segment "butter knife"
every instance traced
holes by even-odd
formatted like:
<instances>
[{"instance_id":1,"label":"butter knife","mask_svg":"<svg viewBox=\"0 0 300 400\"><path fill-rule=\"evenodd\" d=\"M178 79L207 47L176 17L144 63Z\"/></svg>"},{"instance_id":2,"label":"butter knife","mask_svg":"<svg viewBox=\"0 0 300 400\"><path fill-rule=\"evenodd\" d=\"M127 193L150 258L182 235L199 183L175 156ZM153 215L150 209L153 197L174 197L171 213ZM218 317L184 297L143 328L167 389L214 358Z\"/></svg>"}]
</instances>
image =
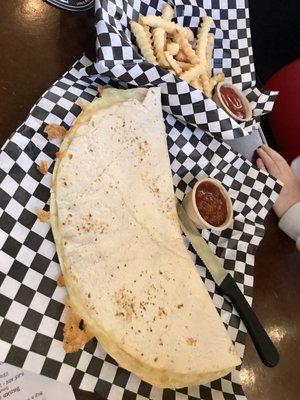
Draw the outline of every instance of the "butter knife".
<instances>
[{"instance_id":1,"label":"butter knife","mask_svg":"<svg viewBox=\"0 0 300 400\"><path fill-rule=\"evenodd\" d=\"M279 361L279 353L265 330L239 288L232 276L225 270L220 261L214 254L200 234L195 224L191 221L183 207L177 202L177 211L179 218L181 228L187 238L196 252L210 272L221 293L229 298L235 307L244 323L248 331L260 358L265 365L269 367L273 367L277 365Z\"/></svg>"}]
</instances>

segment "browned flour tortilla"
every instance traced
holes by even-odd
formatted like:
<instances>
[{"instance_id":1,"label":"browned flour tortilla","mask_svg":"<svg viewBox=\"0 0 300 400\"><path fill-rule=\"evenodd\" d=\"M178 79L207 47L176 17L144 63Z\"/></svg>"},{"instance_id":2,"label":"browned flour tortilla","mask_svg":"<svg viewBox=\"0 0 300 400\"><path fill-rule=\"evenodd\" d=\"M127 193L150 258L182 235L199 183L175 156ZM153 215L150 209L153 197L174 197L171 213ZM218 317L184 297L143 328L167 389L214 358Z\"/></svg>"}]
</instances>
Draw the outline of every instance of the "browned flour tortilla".
<instances>
[{"instance_id":1,"label":"browned flour tortilla","mask_svg":"<svg viewBox=\"0 0 300 400\"><path fill-rule=\"evenodd\" d=\"M90 332L95 335L103 347L119 364L153 385L172 388L205 383L227 374L240 362L231 341L184 245L177 217L164 125L161 108L159 88L143 89L130 90L106 89L102 98L96 100L84 110L63 142L61 150L63 157L57 160L54 172L54 186L51 193L51 221L59 257L72 307L85 322Z\"/></svg>"}]
</instances>

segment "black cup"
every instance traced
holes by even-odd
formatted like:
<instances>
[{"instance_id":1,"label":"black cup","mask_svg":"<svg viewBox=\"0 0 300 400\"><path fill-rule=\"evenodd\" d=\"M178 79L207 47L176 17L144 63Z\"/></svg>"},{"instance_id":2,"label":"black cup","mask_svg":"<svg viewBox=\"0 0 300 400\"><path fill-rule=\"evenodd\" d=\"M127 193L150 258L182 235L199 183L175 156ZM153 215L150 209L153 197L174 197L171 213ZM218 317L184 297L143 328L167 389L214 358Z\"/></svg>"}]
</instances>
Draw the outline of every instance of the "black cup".
<instances>
[{"instance_id":1,"label":"black cup","mask_svg":"<svg viewBox=\"0 0 300 400\"><path fill-rule=\"evenodd\" d=\"M47 2L60 8L71 11L84 11L90 9L94 7L94 0L47 0Z\"/></svg>"}]
</instances>

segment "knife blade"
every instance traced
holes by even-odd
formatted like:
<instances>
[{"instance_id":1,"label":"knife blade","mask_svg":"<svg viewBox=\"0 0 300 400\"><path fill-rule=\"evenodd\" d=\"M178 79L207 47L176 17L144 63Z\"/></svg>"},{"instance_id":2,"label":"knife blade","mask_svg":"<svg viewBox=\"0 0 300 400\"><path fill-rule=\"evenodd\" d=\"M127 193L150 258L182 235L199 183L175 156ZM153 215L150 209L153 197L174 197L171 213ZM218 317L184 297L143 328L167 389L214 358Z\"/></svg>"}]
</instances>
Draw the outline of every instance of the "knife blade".
<instances>
[{"instance_id":1,"label":"knife blade","mask_svg":"<svg viewBox=\"0 0 300 400\"><path fill-rule=\"evenodd\" d=\"M206 266L209 270L215 282L220 285L227 275L227 271L223 267L220 261L212 252L203 238L199 233L198 229L188 216L184 208L178 202L177 207L177 211L179 218L181 227L183 231L187 238L193 246L195 250Z\"/></svg>"},{"instance_id":2,"label":"knife blade","mask_svg":"<svg viewBox=\"0 0 300 400\"><path fill-rule=\"evenodd\" d=\"M193 247L196 252L210 272L214 280L218 286L222 294L227 296L235 307L244 323L254 344L258 354L263 363L269 367L273 367L277 365L279 361L279 356L278 352L267 333L261 324L258 318L243 295L234 279L225 269L219 260L202 237L194 223L191 221L182 205L177 202L177 211L181 228L183 232Z\"/></svg>"}]
</instances>

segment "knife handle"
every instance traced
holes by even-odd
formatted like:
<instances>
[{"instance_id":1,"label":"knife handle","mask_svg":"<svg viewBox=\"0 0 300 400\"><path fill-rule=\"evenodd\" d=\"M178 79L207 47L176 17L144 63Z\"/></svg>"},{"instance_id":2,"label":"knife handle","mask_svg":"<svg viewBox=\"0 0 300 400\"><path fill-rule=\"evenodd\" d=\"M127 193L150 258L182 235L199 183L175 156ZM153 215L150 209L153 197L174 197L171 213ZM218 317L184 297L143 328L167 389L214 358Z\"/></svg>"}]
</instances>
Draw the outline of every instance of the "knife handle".
<instances>
[{"instance_id":1,"label":"knife handle","mask_svg":"<svg viewBox=\"0 0 300 400\"><path fill-rule=\"evenodd\" d=\"M253 310L248 303L232 276L228 273L219 287L222 293L229 297L243 321L249 333L260 358L265 365L269 367L273 367L277 365L279 361L279 353L265 330L261 324Z\"/></svg>"}]
</instances>

